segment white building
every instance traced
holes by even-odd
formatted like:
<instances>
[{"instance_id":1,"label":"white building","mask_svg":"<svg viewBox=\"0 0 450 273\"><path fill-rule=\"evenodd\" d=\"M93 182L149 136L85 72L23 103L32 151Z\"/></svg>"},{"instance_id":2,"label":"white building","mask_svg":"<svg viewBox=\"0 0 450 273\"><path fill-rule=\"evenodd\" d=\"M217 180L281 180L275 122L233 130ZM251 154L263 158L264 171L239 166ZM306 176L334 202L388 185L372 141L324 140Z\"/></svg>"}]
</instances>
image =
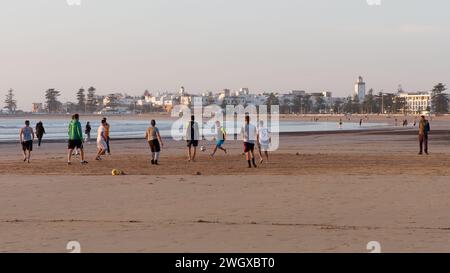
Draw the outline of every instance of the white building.
<instances>
[{"instance_id":1,"label":"white building","mask_svg":"<svg viewBox=\"0 0 450 273\"><path fill-rule=\"evenodd\" d=\"M355 95L358 97L359 101L359 102L363 102L365 98L366 90L366 85L361 76L359 76L357 81L355 84Z\"/></svg>"},{"instance_id":2,"label":"white building","mask_svg":"<svg viewBox=\"0 0 450 273\"><path fill-rule=\"evenodd\" d=\"M409 113L418 114L422 114L430 111L432 106L431 93L429 92L420 92L410 93L400 92L398 95L406 100L406 111Z\"/></svg>"}]
</instances>

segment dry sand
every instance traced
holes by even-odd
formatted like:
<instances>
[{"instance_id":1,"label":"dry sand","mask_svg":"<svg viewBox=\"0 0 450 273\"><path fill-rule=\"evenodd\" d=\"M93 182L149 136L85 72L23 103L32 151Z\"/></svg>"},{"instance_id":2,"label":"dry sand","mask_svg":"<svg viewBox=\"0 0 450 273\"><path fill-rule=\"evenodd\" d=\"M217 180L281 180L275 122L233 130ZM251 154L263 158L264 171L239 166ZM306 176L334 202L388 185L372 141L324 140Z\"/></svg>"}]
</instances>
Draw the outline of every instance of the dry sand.
<instances>
[{"instance_id":1,"label":"dry sand","mask_svg":"<svg viewBox=\"0 0 450 273\"><path fill-rule=\"evenodd\" d=\"M86 166L65 164L65 143L46 143L40 148L35 147L32 163L22 163L18 144L0 144L0 235L0 252L65 252L66 242L73 240L80 241L83 252L364 252L368 241L379 241L384 252L450 252L450 182L450 134L446 129L450 123L444 119L432 123L433 133L430 137L430 156L419 156L416 130L402 128L382 131L291 134L281 136L281 148L273 154L271 163L262 165L257 169L247 169L240 142L228 142L230 155L219 154L216 159L210 159L207 153L199 153L198 162L186 163L185 148L182 142L167 141L162 154L161 166L149 166L149 150L144 140L112 141L112 155L101 162L92 161L95 145L85 145L90 163ZM110 175L112 168L123 169L128 175L114 177Z\"/></svg>"}]
</instances>

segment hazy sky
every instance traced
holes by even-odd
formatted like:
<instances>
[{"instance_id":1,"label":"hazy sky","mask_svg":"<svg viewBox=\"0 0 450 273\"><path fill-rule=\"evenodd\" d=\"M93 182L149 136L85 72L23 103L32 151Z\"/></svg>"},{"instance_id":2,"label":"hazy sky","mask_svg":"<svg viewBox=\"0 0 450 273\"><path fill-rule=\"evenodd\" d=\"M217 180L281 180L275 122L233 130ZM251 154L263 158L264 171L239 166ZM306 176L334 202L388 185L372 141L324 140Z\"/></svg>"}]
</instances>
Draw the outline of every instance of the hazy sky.
<instances>
[{"instance_id":1,"label":"hazy sky","mask_svg":"<svg viewBox=\"0 0 450 273\"><path fill-rule=\"evenodd\" d=\"M147 89L151 91L177 91L182 84L190 92L216 91L226 88L235 89L248 86L251 91L288 91L294 89L313 91L331 90L335 95L348 96L358 75L363 75L370 89L392 91L401 83L406 90L428 90L437 82L450 83L450 0L381 0L381 6L369 6L366 0L108 0L82 0L81 6L69 6L66 0L0 0L0 84L1 106L7 90L12 87L16 92L20 107L29 111L31 102L42 102L45 89L56 88L63 92L61 100L74 99L74 93L81 87L95 86L99 93L124 92L138 95Z\"/></svg>"}]
</instances>

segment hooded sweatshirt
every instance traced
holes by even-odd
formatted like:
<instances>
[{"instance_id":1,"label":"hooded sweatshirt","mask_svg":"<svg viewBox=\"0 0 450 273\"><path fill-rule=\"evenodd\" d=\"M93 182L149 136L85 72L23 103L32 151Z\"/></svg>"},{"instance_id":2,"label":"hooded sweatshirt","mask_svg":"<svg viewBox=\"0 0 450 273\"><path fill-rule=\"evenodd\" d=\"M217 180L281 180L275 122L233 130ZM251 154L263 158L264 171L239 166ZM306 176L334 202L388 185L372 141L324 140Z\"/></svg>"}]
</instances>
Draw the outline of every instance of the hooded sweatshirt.
<instances>
[{"instance_id":1,"label":"hooded sweatshirt","mask_svg":"<svg viewBox=\"0 0 450 273\"><path fill-rule=\"evenodd\" d=\"M68 130L69 139L72 140L82 140L83 138L81 123L77 120L74 119L70 122Z\"/></svg>"}]
</instances>

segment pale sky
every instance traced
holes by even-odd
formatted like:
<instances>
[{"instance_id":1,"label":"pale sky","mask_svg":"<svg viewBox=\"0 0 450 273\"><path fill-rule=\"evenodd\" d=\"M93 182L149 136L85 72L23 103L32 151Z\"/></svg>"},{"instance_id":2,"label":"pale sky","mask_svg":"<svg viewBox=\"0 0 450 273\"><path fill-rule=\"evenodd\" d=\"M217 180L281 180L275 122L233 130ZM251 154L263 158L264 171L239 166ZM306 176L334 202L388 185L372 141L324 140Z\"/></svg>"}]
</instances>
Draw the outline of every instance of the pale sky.
<instances>
[{"instance_id":1,"label":"pale sky","mask_svg":"<svg viewBox=\"0 0 450 273\"><path fill-rule=\"evenodd\" d=\"M450 85L450 0L381 0L381 6L369 6L366 0L124 0L82 0L81 6L69 6L66 0L0 0L0 91L2 108L4 96L9 88L15 89L20 108L29 110L32 102L43 102L45 89L56 88L63 93L61 101L74 100L74 94L81 87L95 86L99 93L124 92L134 95L142 94L146 88L150 91L177 91L183 84L188 92L218 91L224 88L237 89L248 86L252 92L302 90L310 92L327 90L338 96L348 96L353 90L354 82L359 75L363 76L369 88L393 92L400 83L407 91L430 90L435 83L442 82Z\"/></svg>"}]
</instances>

